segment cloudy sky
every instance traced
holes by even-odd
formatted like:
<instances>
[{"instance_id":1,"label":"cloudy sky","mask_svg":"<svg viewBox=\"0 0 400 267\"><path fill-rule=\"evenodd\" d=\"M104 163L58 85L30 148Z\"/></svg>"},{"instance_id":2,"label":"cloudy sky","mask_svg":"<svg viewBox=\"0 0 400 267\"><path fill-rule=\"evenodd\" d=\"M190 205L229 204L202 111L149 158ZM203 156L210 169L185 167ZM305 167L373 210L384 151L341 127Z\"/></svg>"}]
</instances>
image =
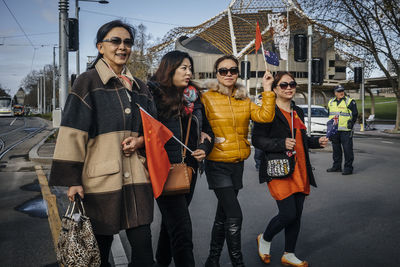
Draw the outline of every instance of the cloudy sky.
<instances>
[{"instance_id":1,"label":"cloudy sky","mask_svg":"<svg viewBox=\"0 0 400 267\"><path fill-rule=\"evenodd\" d=\"M58 44L58 0L0 0L0 84L5 88L10 89L13 95L19 87L22 79L32 70L40 70L47 64L52 64L53 58L53 46ZM85 69L88 56L92 56L97 54L94 43L95 35L99 27L109 21L119 17L133 25L143 24L147 27L147 31L155 38L161 38L171 29L178 26L195 26L225 10L231 0L109 0L109 4L103 4L80 1L79 3L80 9L80 59L81 71ZM70 74L75 72L76 56L74 52L69 52L69 64ZM69 17L75 17L75 0L69 0ZM58 62L58 50L56 50L56 62Z\"/></svg>"}]
</instances>

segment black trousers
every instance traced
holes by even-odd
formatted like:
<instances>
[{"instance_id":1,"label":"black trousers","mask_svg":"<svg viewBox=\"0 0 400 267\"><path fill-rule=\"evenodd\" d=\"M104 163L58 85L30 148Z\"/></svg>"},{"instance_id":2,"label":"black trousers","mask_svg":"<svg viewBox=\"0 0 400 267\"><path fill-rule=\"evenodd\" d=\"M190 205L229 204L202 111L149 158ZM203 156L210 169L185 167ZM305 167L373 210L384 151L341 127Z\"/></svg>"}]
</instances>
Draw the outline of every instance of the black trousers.
<instances>
[{"instance_id":1,"label":"black trousers","mask_svg":"<svg viewBox=\"0 0 400 267\"><path fill-rule=\"evenodd\" d=\"M352 131L338 131L335 135L330 138L332 142L333 154L333 167L338 169L340 168L341 170L342 162L342 149L343 147L344 157L345 158L344 165L344 170L348 170L352 171L353 169L353 163L354 159L353 146Z\"/></svg>"},{"instance_id":2,"label":"black trousers","mask_svg":"<svg viewBox=\"0 0 400 267\"><path fill-rule=\"evenodd\" d=\"M188 267L195 266L193 251L192 232L192 225L189 210L189 205L192 199L195 187L197 175L197 171L193 176L190 193L186 194L167 196L161 196L156 200L162 215L162 219L159 238L157 246L156 259L158 263L168 266L171 262L173 257L176 267Z\"/></svg>"},{"instance_id":3,"label":"black trousers","mask_svg":"<svg viewBox=\"0 0 400 267\"><path fill-rule=\"evenodd\" d=\"M275 217L271 219L264 233L263 237L266 241L271 242L274 236L280 232L281 230L285 229L285 252L294 253L297 240L300 229L301 217L303 209L303 205L305 198L305 194L301 193L296 193L282 200L276 200L278 206L279 212Z\"/></svg>"},{"instance_id":4,"label":"black trousers","mask_svg":"<svg viewBox=\"0 0 400 267\"><path fill-rule=\"evenodd\" d=\"M152 245L150 225L143 225L130 229L126 229L126 234L130 243L132 251L132 255L131 262L128 266L137 267L150 267L154 264ZM109 257L111 246L113 239L113 235L95 235L96 239L98 243L101 257L101 267L106 267L111 266L109 263Z\"/></svg>"}]
</instances>

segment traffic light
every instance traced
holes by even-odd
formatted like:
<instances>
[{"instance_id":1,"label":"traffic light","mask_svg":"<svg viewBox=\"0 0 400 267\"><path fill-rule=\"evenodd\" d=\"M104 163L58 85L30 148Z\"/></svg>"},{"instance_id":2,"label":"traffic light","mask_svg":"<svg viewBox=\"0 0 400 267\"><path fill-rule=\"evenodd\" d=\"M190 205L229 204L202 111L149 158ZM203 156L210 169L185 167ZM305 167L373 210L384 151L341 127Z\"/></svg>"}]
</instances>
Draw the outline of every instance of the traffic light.
<instances>
[{"instance_id":1,"label":"traffic light","mask_svg":"<svg viewBox=\"0 0 400 267\"><path fill-rule=\"evenodd\" d=\"M250 79L251 75L250 70L250 62L248 61L242 61L241 64L241 69L240 67L241 71L240 76L242 80L243 80L247 79L246 80Z\"/></svg>"},{"instance_id":2,"label":"traffic light","mask_svg":"<svg viewBox=\"0 0 400 267\"><path fill-rule=\"evenodd\" d=\"M71 51L75 51L79 50L79 24L77 19L75 18L69 18L69 31L68 46L68 50Z\"/></svg>"},{"instance_id":3,"label":"traffic light","mask_svg":"<svg viewBox=\"0 0 400 267\"><path fill-rule=\"evenodd\" d=\"M294 35L294 60L297 62L305 62L307 59L307 35L305 34L298 34Z\"/></svg>"},{"instance_id":4,"label":"traffic light","mask_svg":"<svg viewBox=\"0 0 400 267\"><path fill-rule=\"evenodd\" d=\"M72 88L77 76L76 74L71 74L71 88Z\"/></svg>"},{"instance_id":5,"label":"traffic light","mask_svg":"<svg viewBox=\"0 0 400 267\"><path fill-rule=\"evenodd\" d=\"M316 84L321 85L323 84L324 76L323 59L321 58L313 58L312 61L312 71L311 80L312 84Z\"/></svg>"},{"instance_id":6,"label":"traffic light","mask_svg":"<svg viewBox=\"0 0 400 267\"><path fill-rule=\"evenodd\" d=\"M361 84L363 79L363 75L362 71L363 73L362 67L355 67L354 70L354 83Z\"/></svg>"}]
</instances>

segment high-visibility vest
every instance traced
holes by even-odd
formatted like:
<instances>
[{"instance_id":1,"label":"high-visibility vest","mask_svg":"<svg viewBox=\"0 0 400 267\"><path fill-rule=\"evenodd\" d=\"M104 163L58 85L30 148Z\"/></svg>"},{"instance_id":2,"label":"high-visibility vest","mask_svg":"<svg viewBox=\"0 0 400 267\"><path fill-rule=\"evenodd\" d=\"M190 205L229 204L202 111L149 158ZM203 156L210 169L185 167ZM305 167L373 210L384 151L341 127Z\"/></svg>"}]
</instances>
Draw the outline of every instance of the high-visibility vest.
<instances>
[{"instance_id":1,"label":"high-visibility vest","mask_svg":"<svg viewBox=\"0 0 400 267\"><path fill-rule=\"evenodd\" d=\"M348 129L348 121L352 119L352 113L350 109L348 109L349 104L354 100L347 96L345 96L344 100L341 101L339 105L337 104L336 97L332 98L328 103L329 111L329 118L331 119L338 115L339 119L338 126L338 130L341 131L351 131L351 129Z\"/></svg>"}]
</instances>

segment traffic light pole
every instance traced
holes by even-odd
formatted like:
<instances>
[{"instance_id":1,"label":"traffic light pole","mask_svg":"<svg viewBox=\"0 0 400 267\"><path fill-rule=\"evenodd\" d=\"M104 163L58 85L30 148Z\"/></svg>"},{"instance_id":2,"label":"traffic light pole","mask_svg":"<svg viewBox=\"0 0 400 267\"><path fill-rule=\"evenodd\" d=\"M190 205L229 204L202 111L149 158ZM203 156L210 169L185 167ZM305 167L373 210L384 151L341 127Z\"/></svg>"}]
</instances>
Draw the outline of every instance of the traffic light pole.
<instances>
[{"instance_id":1,"label":"traffic light pole","mask_svg":"<svg viewBox=\"0 0 400 267\"><path fill-rule=\"evenodd\" d=\"M362 122L363 128L365 125L365 86L364 73L365 63L363 60L362 65L362 81L361 86L362 102Z\"/></svg>"},{"instance_id":2,"label":"traffic light pole","mask_svg":"<svg viewBox=\"0 0 400 267\"><path fill-rule=\"evenodd\" d=\"M308 28L308 95L307 99L308 105L308 116L307 135L310 136L311 136L311 104L312 86L312 82L311 78L312 74L312 25L309 25Z\"/></svg>"},{"instance_id":3,"label":"traffic light pole","mask_svg":"<svg viewBox=\"0 0 400 267\"><path fill-rule=\"evenodd\" d=\"M80 60L79 43L79 37L78 40L78 49L76 51L76 71L77 77L80 73ZM78 26L79 24L79 0L76 0L75 3L75 16L78 22ZM79 36L79 31L78 34Z\"/></svg>"},{"instance_id":4,"label":"traffic light pole","mask_svg":"<svg viewBox=\"0 0 400 267\"><path fill-rule=\"evenodd\" d=\"M62 110L64 107L68 93L68 33L69 29L68 14L68 4L69 6L68 0L59 0L59 59L60 68L59 89L59 106Z\"/></svg>"}]
</instances>

